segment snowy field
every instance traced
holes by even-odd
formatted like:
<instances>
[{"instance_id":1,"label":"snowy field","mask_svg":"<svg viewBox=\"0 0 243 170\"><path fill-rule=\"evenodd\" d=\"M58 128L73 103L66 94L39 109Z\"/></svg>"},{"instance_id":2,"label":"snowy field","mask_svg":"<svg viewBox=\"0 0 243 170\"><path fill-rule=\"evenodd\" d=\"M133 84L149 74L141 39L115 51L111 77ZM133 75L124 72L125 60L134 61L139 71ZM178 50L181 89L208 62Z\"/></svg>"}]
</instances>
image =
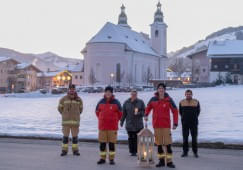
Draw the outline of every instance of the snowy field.
<instances>
[{"instance_id":1,"label":"snowy field","mask_svg":"<svg viewBox=\"0 0 243 170\"><path fill-rule=\"evenodd\" d=\"M5 97L1 94L0 99L0 135L38 136L47 137L61 137L61 117L57 110L58 102L61 96L46 95L41 95L38 93L34 93L30 94L21 94ZM199 121L200 121L199 128L199 142L220 142L238 144L243 144L243 86L227 86L224 87L194 89L194 97L200 100L202 110ZM94 112L96 104L104 94L80 94L84 102L84 111L81 118L80 134L79 138L89 138L93 139L97 138L97 119ZM168 92L174 99L178 106L179 101L184 97L184 89L170 90ZM179 124L179 128L173 132L173 137L174 141L181 142L182 140L181 129L181 124ZM150 98L153 94L153 92L142 92L138 95L147 103ZM115 93L116 97L123 103L129 96L129 93ZM126 129L122 128L119 131L119 139L127 139ZM150 129L151 127L151 116L150 118Z\"/></svg>"}]
</instances>

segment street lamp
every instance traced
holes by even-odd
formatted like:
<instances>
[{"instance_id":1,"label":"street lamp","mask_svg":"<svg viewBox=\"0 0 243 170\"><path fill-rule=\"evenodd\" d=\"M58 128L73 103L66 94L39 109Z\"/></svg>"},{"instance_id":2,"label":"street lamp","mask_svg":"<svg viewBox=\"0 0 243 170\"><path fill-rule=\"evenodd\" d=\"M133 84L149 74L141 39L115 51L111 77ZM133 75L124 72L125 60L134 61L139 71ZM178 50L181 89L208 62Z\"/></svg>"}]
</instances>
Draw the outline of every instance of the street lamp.
<instances>
[{"instance_id":1,"label":"street lamp","mask_svg":"<svg viewBox=\"0 0 243 170\"><path fill-rule=\"evenodd\" d=\"M114 73L112 73L110 74L111 80L111 85L113 85L114 75L115 77Z\"/></svg>"}]
</instances>

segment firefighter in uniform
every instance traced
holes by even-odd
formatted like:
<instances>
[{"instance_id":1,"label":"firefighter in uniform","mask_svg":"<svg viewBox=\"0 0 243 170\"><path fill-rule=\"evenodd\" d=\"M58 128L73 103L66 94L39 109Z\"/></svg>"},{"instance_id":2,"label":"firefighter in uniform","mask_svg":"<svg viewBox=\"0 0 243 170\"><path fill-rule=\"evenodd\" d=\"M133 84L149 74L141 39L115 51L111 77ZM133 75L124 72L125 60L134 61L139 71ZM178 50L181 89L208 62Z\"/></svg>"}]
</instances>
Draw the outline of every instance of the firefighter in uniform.
<instances>
[{"instance_id":1,"label":"firefighter in uniform","mask_svg":"<svg viewBox=\"0 0 243 170\"><path fill-rule=\"evenodd\" d=\"M172 98L165 92L166 88L165 84L162 83L158 85L157 90L154 97L151 98L147 106L145 113L145 121L149 120L148 119L147 117L151 111L152 109L153 111L153 125L155 137L155 141L158 147L158 154L159 162L156 166L156 167L160 167L165 166L165 160L166 162L166 166L170 168L175 168L175 166L172 161L172 154L171 143L172 145L171 130L170 111L172 111L173 115L173 127L174 131L177 128L178 124L178 110ZM165 146L165 149L163 149L163 146Z\"/></svg>"},{"instance_id":2,"label":"firefighter in uniform","mask_svg":"<svg viewBox=\"0 0 243 170\"><path fill-rule=\"evenodd\" d=\"M78 145L78 137L80 121L80 114L82 113L83 109L83 103L81 99L77 94L76 90L75 89L75 85L70 85L68 90L68 94L65 96L59 101L58 110L62 116L62 126L63 136L62 151L61 156L63 156L67 155L68 151L68 150L69 135L71 131L72 137L72 147L73 155L79 156L80 155Z\"/></svg>"},{"instance_id":3,"label":"firefighter in uniform","mask_svg":"<svg viewBox=\"0 0 243 170\"><path fill-rule=\"evenodd\" d=\"M189 147L188 141L189 133L191 133L192 141L192 149L195 157L198 158L198 148L197 144L198 128L198 119L200 112L200 104L198 100L192 98L193 94L191 90L186 90L185 94L186 98L181 101L179 106L179 110L181 117L182 126L183 140L183 154L180 156L185 157L189 156L188 155Z\"/></svg>"},{"instance_id":4,"label":"firefighter in uniform","mask_svg":"<svg viewBox=\"0 0 243 170\"><path fill-rule=\"evenodd\" d=\"M117 138L118 124L122 116L122 110L120 102L116 99L115 98L113 94L113 88L109 86L105 88L105 93L104 98L99 101L96 107L96 113L98 120L99 132L98 139L99 137L100 149L100 160L96 163L98 164L102 164L106 163L106 159L107 153L109 156L109 160L111 165L115 164L114 160L115 156L115 143L117 142ZM107 152L107 143L109 147L109 152Z\"/></svg>"}]
</instances>

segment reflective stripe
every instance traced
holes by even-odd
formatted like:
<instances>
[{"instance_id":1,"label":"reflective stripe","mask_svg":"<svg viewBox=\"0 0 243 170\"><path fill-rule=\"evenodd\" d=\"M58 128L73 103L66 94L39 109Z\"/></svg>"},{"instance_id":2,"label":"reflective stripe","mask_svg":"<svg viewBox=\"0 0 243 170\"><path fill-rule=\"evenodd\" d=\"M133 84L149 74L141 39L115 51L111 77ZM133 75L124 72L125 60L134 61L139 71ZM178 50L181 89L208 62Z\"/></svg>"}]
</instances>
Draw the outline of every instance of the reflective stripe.
<instances>
[{"instance_id":1,"label":"reflective stripe","mask_svg":"<svg viewBox=\"0 0 243 170\"><path fill-rule=\"evenodd\" d=\"M169 154L165 157L168 159L172 159L173 158L172 154Z\"/></svg>"},{"instance_id":2,"label":"reflective stripe","mask_svg":"<svg viewBox=\"0 0 243 170\"><path fill-rule=\"evenodd\" d=\"M100 152L100 156L106 156L107 153L105 152Z\"/></svg>"},{"instance_id":3,"label":"reflective stripe","mask_svg":"<svg viewBox=\"0 0 243 170\"><path fill-rule=\"evenodd\" d=\"M62 149L66 151L68 150L68 144L62 144Z\"/></svg>"},{"instance_id":4,"label":"reflective stripe","mask_svg":"<svg viewBox=\"0 0 243 170\"><path fill-rule=\"evenodd\" d=\"M115 154L115 152L109 152L110 157L111 156L114 156Z\"/></svg>"},{"instance_id":5,"label":"reflective stripe","mask_svg":"<svg viewBox=\"0 0 243 170\"><path fill-rule=\"evenodd\" d=\"M71 104L69 103L79 104L82 102L78 101L74 101L76 100L70 101L72 100L68 100L64 101L64 104Z\"/></svg>"},{"instance_id":6,"label":"reflective stripe","mask_svg":"<svg viewBox=\"0 0 243 170\"><path fill-rule=\"evenodd\" d=\"M79 104L81 103L78 101L72 101L72 103Z\"/></svg>"},{"instance_id":7,"label":"reflective stripe","mask_svg":"<svg viewBox=\"0 0 243 170\"><path fill-rule=\"evenodd\" d=\"M79 125L79 121L69 120L67 121L62 121L62 125Z\"/></svg>"},{"instance_id":8,"label":"reflective stripe","mask_svg":"<svg viewBox=\"0 0 243 170\"><path fill-rule=\"evenodd\" d=\"M72 150L78 150L78 144L72 144Z\"/></svg>"},{"instance_id":9,"label":"reflective stripe","mask_svg":"<svg viewBox=\"0 0 243 170\"><path fill-rule=\"evenodd\" d=\"M72 102L69 100L66 101L64 101L64 104L68 104Z\"/></svg>"},{"instance_id":10,"label":"reflective stripe","mask_svg":"<svg viewBox=\"0 0 243 170\"><path fill-rule=\"evenodd\" d=\"M165 158L166 156L166 154L158 154L158 156L157 154L158 158L162 159L160 158Z\"/></svg>"}]
</instances>

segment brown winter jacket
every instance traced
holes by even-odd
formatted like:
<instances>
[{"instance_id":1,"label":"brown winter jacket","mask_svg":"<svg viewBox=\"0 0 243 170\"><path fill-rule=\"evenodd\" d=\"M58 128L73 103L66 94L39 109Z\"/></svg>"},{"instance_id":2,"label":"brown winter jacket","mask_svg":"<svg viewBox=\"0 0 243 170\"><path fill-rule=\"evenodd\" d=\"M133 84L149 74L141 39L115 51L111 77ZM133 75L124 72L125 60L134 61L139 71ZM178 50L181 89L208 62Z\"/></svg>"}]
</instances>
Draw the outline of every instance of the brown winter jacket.
<instances>
[{"instance_id":1,"label":"brown winter jacket","mask_svg":"<svg viewBox=\"0 0 243 170\"><path fill-rule=\"evenodd\" d=\"M62 116L62 125L75 125L79 126L80 120L80 114L82 113L83 109L83 103L80 97L75 97L75 99L69 99L71 98L67 95L66 95L59 101L58 110Z\"/></svg>"}]
</instances>

